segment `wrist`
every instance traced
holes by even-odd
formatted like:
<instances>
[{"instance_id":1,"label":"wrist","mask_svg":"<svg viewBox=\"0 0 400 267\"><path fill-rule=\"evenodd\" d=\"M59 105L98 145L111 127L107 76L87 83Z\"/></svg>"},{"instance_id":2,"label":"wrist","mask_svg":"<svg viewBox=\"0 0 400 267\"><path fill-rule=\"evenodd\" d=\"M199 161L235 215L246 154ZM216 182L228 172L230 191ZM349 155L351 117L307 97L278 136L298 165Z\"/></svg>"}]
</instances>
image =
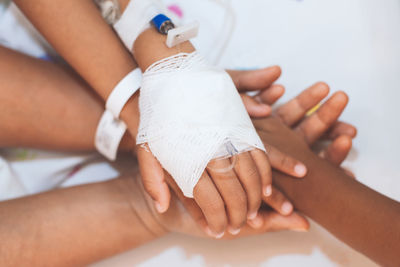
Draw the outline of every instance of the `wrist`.
<instances>
[{"instance_id":1,"label":"wrist","mask_svg":"<svg viewBox=\"0 0 400 267\"><path fill-rule=\"evenodd\" d=\"M135 50L136 60L140 68L144 71L152 64L162 59L176 54L182 52L186 52L188 53L196 51L189 41L183 43L173 48L168 48L165 44L166 36L158 33L153 27L143 32L138 38L134 44L133 50ZM138 102L139 94L137 93L130 98L122 110L120 116L127 126L129 134L125 134L124 138L120 146L122 150L132 149L136 153L136 139L139 123L139 111Z\"/></svg>"},{"instance_id":2,"label":"wrist","mask_svg":"<svg viewBox=\"0 0 400 267\"><path fill-rule=\"evenodd\" d=\"M121 120L124 121L128 129L126 136L126 140L124 141L128 141L128 148L136 149L136 136L138 131L139 123L139 108L138 104L139 94L137 93L131 97L125 105L121 111L120 116Z\"/></svg>"},{"instance_id":3,"label":"wrist","mask_svg":"<svg viewBox=\"0 0 400 267\"><path fill-rule=\"evenodd\" d=\"M156 29L152 27L148 29L141 33L135 42L132 49L133 53L138 64L140 68L144 71L152 64L158 61L167 57L175 55L182 52L189 53L194 52L195 49L189 40L171 48L167 47L166 42L167 36L162 34L158 33Z\"/></svg>"},{"instance_id":4,"label":"wrist","mask_svg":"<svg viewBox=\"0 0 400 267\"><path fill-rule=\"evenodd\" d=\"M337 180L339 176L338 168L327 161L321 158L311 151L303 151L301 156L297 154L297 158L301 160L307 167L307 175L302 179L295 179L279 172L274 172L274 182L277 186L294 204L296 208L308 215L312 214L315 209L315 199L319 199L321 202L324 197L323 191L327 188L329 188L328 184L333 181Z\"/></svg>"}]
</instances>

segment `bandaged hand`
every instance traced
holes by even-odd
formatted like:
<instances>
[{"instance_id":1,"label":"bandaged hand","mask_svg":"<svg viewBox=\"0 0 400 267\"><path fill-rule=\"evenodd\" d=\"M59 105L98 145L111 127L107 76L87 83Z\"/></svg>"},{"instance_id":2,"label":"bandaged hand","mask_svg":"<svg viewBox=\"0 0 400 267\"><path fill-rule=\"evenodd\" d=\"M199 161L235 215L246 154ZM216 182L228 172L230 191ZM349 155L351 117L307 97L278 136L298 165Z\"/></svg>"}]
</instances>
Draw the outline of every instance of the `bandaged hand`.
<instances>
[{"instance_id":1,"label":"bandaged hand","mask_svg":"<svg viewBox=\"0 0 400 267\"><path fill-rule=\"evenodd\" d=\"M203 212L208 224L202 226L209 234L218 237L227 229L232 233L237 233L246 222L255 218L261 202L262 194L269 196L272 192L271 181L271 170L268 159L237 92L232 93L235 89L232 81L226 73L209 67L194 54L184 54L182 58L173 60L165 64L166 61L155 63L145 74L141 91L140 110L145 119L141 115L141 126L139 130L138 142L148 147L139 149L138 155L145 187L156 202L157 209L162 213L168 207L169 195L168 187L164 178L155 181L154 177L162 177L158 162L150 159L153 153L164 167L174 178L187 197L193 197ZM237 84L250 90L258 90L267 88L279 77L280 71L278 67L254 72L231 72L233 78ZM273 86L255 98L243 95L247 110L257 117L269 115L269 107L256 101L263 98L278 99L283 93L283 87ZM296 177L305 176L306 166L270 147L274 167ZM277 210L283 214L291 214L292 205L286 200ZM177 78L177 65L180 71L189 72L190 79ZM237 154L233 157L228 157L232 151L226 151L226 139ZM190 165L196 158L200 158L197 165ZM159 103L162 111L153 112ZM152 93L148 88L155 88L159 94ZM198 135L207 137L198 141ZM167 138L172 131L172 141ZM209 161L217 156L222 159ZM157 79L161 77L162 82L157 84ZM190 127L181 127L182 122ZM179 101L170 97L174 94ZM202 123L196 127L196 120ZM184 142L189 135L190 142ZM149 122L154 115L155 121ZM211 103L207 110L203 108ZM192 147L193 143L201 145ZM214 140L215 134L219 138ZM188 128L190 132L184 132ZM156 176L151 174L158 172Z\"/></svg>"}]
</instances>

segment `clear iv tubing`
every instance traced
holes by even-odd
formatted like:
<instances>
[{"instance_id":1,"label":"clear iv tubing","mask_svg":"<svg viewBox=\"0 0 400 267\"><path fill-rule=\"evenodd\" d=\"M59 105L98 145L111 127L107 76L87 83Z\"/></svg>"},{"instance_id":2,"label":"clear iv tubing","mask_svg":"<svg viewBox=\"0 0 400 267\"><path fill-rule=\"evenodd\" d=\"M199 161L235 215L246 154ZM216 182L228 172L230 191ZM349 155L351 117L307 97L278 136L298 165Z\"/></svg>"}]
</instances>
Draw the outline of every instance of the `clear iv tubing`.
<instances>
[{"instance_id":1,"label":"clear iv tubing","mask_svg":"<svg viewBox=\"0 0 400 267\"><path fill-rule=\"evenodd\" d=\"M215 56L213 63L214 65L218 64L231 39L235 25L236 25L236 17L233 9L231 5L231 1L229 0L210 0L225 9L224 20L222 27L218 35L216 36L221 36L222 39L220 47L215 48L215 46L213 46L212 50L211 48L208 54L212 54L214 50ZM217 41L221 39L219 38L218 37Z\"/></svg>"}]
</instances>

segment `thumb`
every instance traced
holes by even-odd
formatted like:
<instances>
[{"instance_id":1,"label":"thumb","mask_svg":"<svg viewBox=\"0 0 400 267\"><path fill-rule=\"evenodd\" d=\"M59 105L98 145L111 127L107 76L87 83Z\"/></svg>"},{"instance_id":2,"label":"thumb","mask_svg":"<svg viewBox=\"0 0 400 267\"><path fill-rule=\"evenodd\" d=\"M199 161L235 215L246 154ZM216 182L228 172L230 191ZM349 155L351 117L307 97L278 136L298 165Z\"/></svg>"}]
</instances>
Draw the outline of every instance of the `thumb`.
<instances>
[{"instance_id":1,"label":"thumb","mask_svg":"<svg viewBox=\"0 0 400 267\"><path fill-rule=\"evenodd\" d=\"M169 188L165 180L164 170L158 161L148 149L147 147L139 146L137 152L137 156L144 188L154 201L155 207L159 213L163 213L167 211L169 206L171 197L170 193Z\"/></svg>"}]
</instances>

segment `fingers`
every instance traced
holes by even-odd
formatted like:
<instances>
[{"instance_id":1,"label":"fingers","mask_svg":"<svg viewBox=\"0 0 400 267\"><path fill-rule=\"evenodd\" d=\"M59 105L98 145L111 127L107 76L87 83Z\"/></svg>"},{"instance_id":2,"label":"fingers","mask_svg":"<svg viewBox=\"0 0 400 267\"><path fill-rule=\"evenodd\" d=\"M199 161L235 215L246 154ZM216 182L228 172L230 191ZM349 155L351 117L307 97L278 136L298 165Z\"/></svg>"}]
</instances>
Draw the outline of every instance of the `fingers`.
<instances>
[{"instance_id":1,"label":"fingers","mask_svg":"<svg viewBox=\"0 0 400 267\"><path fill-rule=\"evenodd\" d=\"M266 104L260 102L248 95L242 93L241 97L246 109L248 113L251 117L258 118L265 117L271 114L271 108Z\"/></svg>"},{"instance_id":2,"label":"fingers","mask_svg":"<svg viewBox=\"0 0 400 267\"><path fill-rule=\"evenodd\" d=\"M238 233L241 227L246 223L247 219L248 209L247 198L246 193L242 186L238 177L233 169L229 168L232 164L229 159L222 159L220 160L214 160L209 163L207 167L208 172L220 194L225 204L227 215L228 213L229 226L228 230L232 233Z\"/></svg>"},{"instance_id":3,"label":"fingers","mask_svg":"<svg viewBox=\"0 0 400 267\"><path fill-rule=\"evenodd\" d=\"M268 145L268 157L272 167L286 174L290 175L294 177L301 178L305 176L307 172L307 167L301 162L285 154L274 147L270 145Z\"/></svg>"},{"instance_id":4,"label":"fingers","mask_svg":"<svg viewBox=\"0 0 400 267\"><path fill-rule=\"evenodd\" d=\"M273 66L267 68L256 70L245 71L227 70L228 73L231 77L235 85L239 92L246 91L252 91L264 89L268 87L273 83L279 78L281 74L281 70L279 66Z\"/></svg>"},{"instance_id":5,"label":"fingers","mask_svg":"<svg viewBox=\"0 0 400 267\"><path fill-rule=\"evenodd\" d=\"M151 197L154 201L155 207L159 213L163 213L167 211L169 206L171 196L170 195L169 187L165 181L164 171L157 159L153 156L151 152L147 151L145 147L139 146L137 150L137 156L140 168L141 175L144 186L147 192Z\"/></svg>"},{"instance_id":6,"label":"fingers","mask_svg":"<svg viewBox=\"0 0 400 267\"><path fill-rule=\"evenodd\" d=\"M263 224L261 228L262 230L270 232L273 231L290 230L302 232L307 232L309 228L309 223L305 217L297 213L293 213L288 216L284 216L274 212L265 211L260 213L263 219Z\"/></svg>"},{"instance_id":7,"label":"fingers","mask_svg":"<svg viewBox=\"0 0 400 267\"><path fill-rule=\"evenodd\" d=\"M260 214L257 218L257 225L253 227L253 225L246 225L238 236L227 235L223 238L228 239L232 239L240 237L245 237L254 235L258 235L269 232L283 231L288 230L299 232L308 232L310 225L306 218L300 214L295 212L288 216L284 216L272 211L261 210Z\"/></svg>"},{"instance_id":8,"label":"fingers","mask_svg":"<svg viewBox=\"0 0 400 267\"><path fill-rule=\"evenodd\" d=\"M236 155L236 163L234 167L235 172L238 176L241 183L247 195L247 208L248 212L247 217L249 220L254 219L257 215L258 210L261 204L261 196L262 190L261 179L259 171L249 151ZM266 167L270 169L269 165ZM265 163L269 164L268 161Z\"/></svg>"},{"instance_id":9,"label":"fingers","mask_svg":"<svg viewBox=\"0 0 400 267\"><path fill-rule=\"evenodd\" d=\"M204 216L202 211L193 198L189 198L184 196L183 192L181 191L179 187L173 179L169 174L165 174L167 183L174 192L176 196L180 201L183 205L185 209L190 215L193 220L197 223L204 232L208 233L211 237L215 237L210 231L208 227L206 219Z\"/></svg>"},{"instance_id":10,"label":"fingers","mask_svg":"<svg viewBox=\"0 0 400 267\"><path fill-rule=\"evenodd\" d=\"M338 121L337 120L330 130L327 135L328 139L332 140L342 135L346 135L352 137L350 138L355 138L357 134L357 128L350 124L344 122Z\"/></svg>"},{"instance_id":11,"label":"fingers","mask_svg":"<svg viewBox=\"0 0 400 267\"><path fill-rule=\"evenodd\" d=\"M285 92L285 88L281 85L275 84L265 89L260 91L255 97L255 99L262 103L269 104L267 105L272 105L282 97Z\"/></svg>"},{"instance_id":12,"label":"fingers","mask_svg":"<svg viewBox=\"0 0 400 267\"><path fill-rule=\"evenodd\" d=\"M291 126L298 122L304 117L307 112L321 101L329 94L329 88L327 84L321 82L317 83L304 91L299 95L295 98L278 108L275 114L283 121L286 125Z\"/></svg>"},{"instance_id":13,"label":"fingers","mask_svg":"<svg viewBox=\"0 0 400 267\"><path fill-rule=\"evenodd\" d=\"M195 201L199 206L203 213L207 221L208 226L206 229L207 234L216 238L221 238L224 234L226 228L228 224L228 219L226 215L224 201L220 195L213 182L207 173L205 171L199 181L195 187L193 192Z\"/></svg>"},{"instance_id":14,"label":"fingers","mask_svg":"<svg viewBox=\"0 0 400 267\"><path fill-rule=\"evenodd\" d=\"M352 139L351 137L346 135L342 135L333 140L333 142L319 154L321 157L338 166L340 166L343 161L345 160L349 153L352 147Z\"/></svg>"},{"instance_id":15,"label":"fingers","mask_svg":"<svg viewBox=\"0 0 400 267\"><path fill-rule=\"evenodd\" d=\"M281 214L284 215L288 215L292 213L293 211L293 206L283 193L279 191L276 187L272 186L272 193L268 196L263 195L263 201L276 211Z\"/></svg>"},{"instance_id":16,"label":"fingers","mask_svg":"<svg viewBox=\"0 0 400 267\"><path fill-rule=\"evenodd\" d=\"M331 128L343 111L346 106L348 102L348 96L343 92L336 92L314 113L309 117L299 124L295 131L303 137L308 144L312 144L317 140L330 128Z\"/></svg>"},{"instance_id":17,"label":"fingers","mask_svg":"<svg viewBox=\"0 0 400 267\"><path fill-rule=\"evenodd\" d=\"M265 152L261 150L257 149L255 149L250 151L250 153L260 175L262 188L262 194L269 196L272 192L272 173L270 164L269 159Z\"/></svg>"}]
</instances>

